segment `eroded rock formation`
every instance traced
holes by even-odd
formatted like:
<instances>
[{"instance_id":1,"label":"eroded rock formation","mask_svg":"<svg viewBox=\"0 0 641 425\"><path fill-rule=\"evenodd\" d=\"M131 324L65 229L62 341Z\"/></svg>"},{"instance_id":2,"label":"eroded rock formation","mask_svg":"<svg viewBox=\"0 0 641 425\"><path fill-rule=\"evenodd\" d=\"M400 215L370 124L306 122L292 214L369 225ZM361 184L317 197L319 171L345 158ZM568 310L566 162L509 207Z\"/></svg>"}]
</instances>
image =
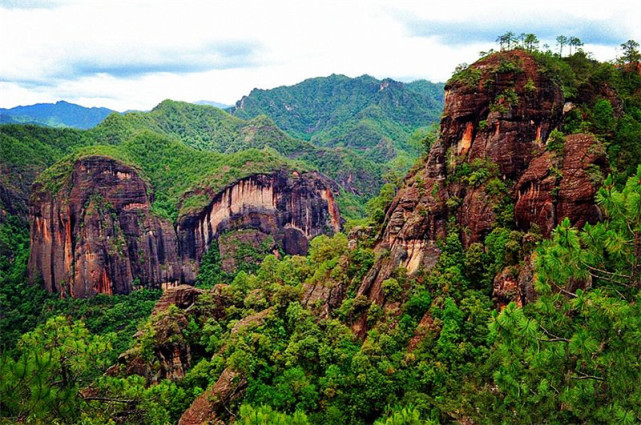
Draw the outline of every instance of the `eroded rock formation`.
<instances>
[{"instance_id":1,"label":"eroded rock formation","mask_svg":"<svg viewBox=\"0 0 641 425\"><path fill-rule=\"evenodd\" d=\"M101 293L128 293L137 286L150 288L195 282L200 260L210 244L223 234L241 229L251 229L259 242L269 237L274 241L273 248L280 247L286 254L303 254L307 252L308 239L322 233L334 233L340 229L341 220L333 193L335 185L317 173L300 174L284 170L267 175L259 174L237 181L218 193L208 193L212 200L207 206L180 218L176 228L169 222L151 213L153 196L149 186L135 169L111 158L100 156L88 156L76 161L61 187L53 190L41 185L34 187L30 208L31 236L30 275L32 280L42 279L47 290L75 297L86 297Z\"/></svg>"},{"instance_id":2,"label":"eroded rock formation","mask_svg":"<svg viewBox=\"0 0 641 425\"><path fill-rule=\"evenodd\" d=\"M437 242L445 237L449 220L462 229L462 243L466 247L475 242L482 242L496 224L505 203L516 203L516 225L526 231L533 222L540 226L546 234L567 215L574 225L598 220L599 213L594 204L594 192L607 167L602 147L591 136L575 135L568 137L564 149L565 155L554 156L545 145L550 134L562 122L564 99L561 88L555 80L541 70L534 58L523 50L495 54L480 60L453 78L446 86L445 108L441 122L439 137L423 164L411 171L388 209L377 247L379 258L362 282L357 292L377 303L385 303L381 285L399 267L404 267L411 274L422 268L430 268L437 262L440 254Z\"/></svg>"},{"instance_id":3,"label":"eroded rock formation","mask_svg":"<svg viewBox=\"0 0 641 425\"><path fill-rule=\"evenodd\" d=\"M283 170L270 175L255 175L242 180L216 194L209 194L213 200L206 208L181 217L178 222L177 231L179 235L184 279L189 282L195 280L198 264L210 243L224 233L240 229L254 229L252 239L261 244L268 234L287 254L298 255L307 253L308 240L320 234L331 234L340 230L341 220L337 204L334 199L333 190L337 189L329 180L316 173L299 174Z\"/></svg>"},{"instance_id":4,"label":"eroded rock formation","mask_svg":"<svg viewBox=\"0 0 641 425\"><path fill-rule=\"evenodd\" d=\"M608 168L605 150L601 143L591 135L581 134L574 134L566 137L560 152L546 151L532 161L527 169L520 178L515 188L517 198L515 206L516 225L526 231L533 223L539 226L544 236L548 237L555 226L565 217L569 217L573 225L582 226L588 222L593 224L602 218L600 211L594 200L595 195Z\"/></svg>"},{"instance_id":5,"label":"eroded rock formation","mask_svg":"<svg viewBox=\"0 0 641 425\"><path fill-rule=\"evenodd\" d=\"M168 221L159 218L150 212L152 198L149 187L133 168L113 159L100 156L90 156L76 161L68 178L55 193L41 186L34 187L30 210L31 232L31 249L29 268L32 280L41 277L47 290L51 292L60 292L73 297L86 297L101 293L128 293L137 285L157 288L161 282L178 282L181 276L177 241L174 229Z\"/></svg>"},{"instance_id":6,"label":"eroded rock formation","mask_svg":"<svg viewBox=\"0 0 641 425\"><path fill-rule=\"evenodd\" d=\"M155 384L164 379L177 380L182 379L187 371L192 365L192 343L185 335L191 319L203 315L213 319L219 319L224 317L224 308L227 304L227 300L223 294L222 284L211 290L205 291L189 285L180 285L167 289L157 303L146 327L140 330L134 337L137 341L133 348L121 354L116 363L107 370L106 374L113 376L128 376L135 374L144 377L148 385ZM199 299L205 293L209 298L207 302L198 303Z\"/></svg>"}]
</instances>

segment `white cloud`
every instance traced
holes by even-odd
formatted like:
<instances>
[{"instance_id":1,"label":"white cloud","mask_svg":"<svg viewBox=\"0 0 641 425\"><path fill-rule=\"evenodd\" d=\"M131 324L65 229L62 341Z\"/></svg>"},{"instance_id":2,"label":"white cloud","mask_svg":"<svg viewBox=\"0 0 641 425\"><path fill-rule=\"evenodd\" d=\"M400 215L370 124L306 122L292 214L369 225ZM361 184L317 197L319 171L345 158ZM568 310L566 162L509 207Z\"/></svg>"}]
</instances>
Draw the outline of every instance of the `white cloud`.
<instances>
[{"instance_id":1,"label":"white cloud","mask_svg":"<svg viewBox=\"0 0 641 425\"><path fill-rule=\"evenodd\" d=\"M180 1L125 0L44 2L36 0L24 2L0 1L0 107L62 99L90 106L105 106L117 109L149 109L165 98L193 101L203 99L232 103L255 87L264 88L296 83L306 78L339 73L355 76L367 73L379 78L446 80L459 62L474 62L479 51L494 47L493 38L507 30L550 33L572 31L594 35L596 43L585 46L601 59L612 59L616 53L607 35L613 32L623 40L641 38L639 27L641 13L635 1L563 2L545 0L534 2L495 1L483 2L456 0L438 3L422 1L262 1L258 0L214 1L196 0Z\"/></svg>"}]
</instances>

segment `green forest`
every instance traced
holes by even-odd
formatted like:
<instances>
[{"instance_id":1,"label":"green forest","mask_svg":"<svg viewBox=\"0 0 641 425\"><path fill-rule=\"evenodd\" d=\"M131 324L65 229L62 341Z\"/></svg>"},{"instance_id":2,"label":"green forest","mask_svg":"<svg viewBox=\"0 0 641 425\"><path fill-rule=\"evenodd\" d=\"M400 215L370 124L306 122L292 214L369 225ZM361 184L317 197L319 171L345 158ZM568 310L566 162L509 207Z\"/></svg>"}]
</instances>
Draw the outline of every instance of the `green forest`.
<instances>
[{"instance_id":1,"label":"green forest","mask_svg":"<svg viewBox=\"0 0 641 425\"><path fill-rule=\"evenodd\" d=\"M481 52L481 58L502 57L497 75L517 75L524 71L504 53L522 50L535 59L539 72L561 86L565 102L574 104L540 150L562 157L566 136L588 133L603 144L609 167L608 177L595 176L599 187L594 200L602 216L598 222L575 228L567 217L546 238L535 224L524 230L515 224L513 199L505 196L517 183L500 177L492 161L453 162L446 184L493 185L501 214L482 241L465 245L466 228L457 222L456 213L447 215L446 233L436 241L440 254L434 264L411 273L400 265L381 283L382 303L359 293L359 287L373 265L391 254L379 245L398 193L411 175L428 166L430 150L439 136L432 124L439 119L442 86L418 82L396 90L409 99L404 109L388 109L385 95L355 113L366 94L344 99L359 82L340 77L302 83L294 90L256 91L229 113L215 108L165 100L150 112L113 114L91 130L58 129L16 124L0 125L1 205L6 214L0 220L0 333L3 342L0 363L0 424L175 424L194 402L227 376L234 395L222 400L214 423L261 424L523 424L527 423L634 424L641 422L641 56L637 42L622 43L618 60L603 63L591 58L576 37L557 38L559 51L540 46L536 35L507 33L497 38L497 51ZM269 253L260 263L223 273L215 246L203 259L196 285L199 294L186 309L175 305L153 312L162 290L143 289L127 295L100 295L87 299L62 298L28 282L29 229L25 219L30 184L55 194L68 177L75 160L88 155L108 156L133 166L154 190L153 212L176 223L179 216L209 201L188 195L197 187L216 192L239 178L280 169L320 171L340 184L340 212L347 220L341 233L312 238L306 257ZM494 293L495 278L506 269L515 276L527 265L532 268L533 301L500 303ZM474 65L461 64L446 85L480 86L480 72ZM188 351L189 367L180 377L170 377L167 352ZM505 115L520 98L514 90L500 94L491 112ZM302 102L333 95L341 108L315 108ZM269 108L270 103L296 105L301 112L295 117ZM306 131L318 119L328 126ZM448 208L457 212L458 199L450 198ZM362 77L376 88L385 82ZM242 252L240 259L266 253ZM416 192L425 191L413 176ZM145 373L129 373L133 364Z\"/></svg>"}]
</instances>

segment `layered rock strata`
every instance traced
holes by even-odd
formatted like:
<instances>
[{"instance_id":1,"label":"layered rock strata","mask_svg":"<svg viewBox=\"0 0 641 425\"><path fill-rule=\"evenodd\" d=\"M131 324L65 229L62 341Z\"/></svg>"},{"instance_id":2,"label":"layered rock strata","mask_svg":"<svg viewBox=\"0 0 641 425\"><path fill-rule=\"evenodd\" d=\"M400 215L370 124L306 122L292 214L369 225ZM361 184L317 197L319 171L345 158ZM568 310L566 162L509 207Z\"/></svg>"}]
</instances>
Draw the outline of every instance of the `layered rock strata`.
<instances>
[{"instance_id":1,"label":"layered rock strata","mask_svg":"<svg viewBox=\"0 0 641 425\"><path fill-rule=\"evenodd\" d=\"M240 229L255 229L251 238L259 243L264 240L266 235L270 235L286 254L299 255L307 253L309 239L321 234L333 234L341 229L341 217L332 191L338 189L327 179L316 173L294 174L285 170L269 175L255 175L239 181L216 194L209 194L213 198L211 203L203 209L181 217L178 222L177 231L180 242L184 281L195 281L199 262L210 243L224 233Z\"/></svg>"},{"instance_id":2,"label":"layered rock strata","mask_svg":"<svg viewBox=\"0 0 641 425\"><path fill-rule=\"evenodd\" d=\"M100 156L93 156L80 159L74 163L68 179L55 194L38 184L34 188L30 206L31 244L29 267L31 279L41 278L48 292L59 292L72 297L88 297L98 293L115 294L129 293L136 286L157 287L163 282L177 282L181 280L181 269L178 254L178 242L172 224L152 214L150 210L153 197L148 186L133 168L113 159Z\"/></svg>"},{"instance_id":3,"label":"layered rock strata","mask_svg":"<svg viewBox=\"0 0 641 425\"><path fill-rule=\"evenodd\" d=\"M157 288L195 281L200 261L211 243L224 233L245 229L253 229L259 242L269 236L286 254L306 254L309 239L322 233L331 234L340 229L341 220L333 192L335 185L317 173L299 173L283 170L270 174L253 175L235 182L217 193L207 193L212 199L205 207L181 217L176 227L151 212L153 197L150 187L135 169L114 159L102 156L89 156L77 160L60 188L56 190L38 184L34 187L29 215L31 224L31 250L29 266L31 281L42 279L47 290L74 297L88 297L98 293L125 294L138 287Z\"/></svg>"}]
</instances>

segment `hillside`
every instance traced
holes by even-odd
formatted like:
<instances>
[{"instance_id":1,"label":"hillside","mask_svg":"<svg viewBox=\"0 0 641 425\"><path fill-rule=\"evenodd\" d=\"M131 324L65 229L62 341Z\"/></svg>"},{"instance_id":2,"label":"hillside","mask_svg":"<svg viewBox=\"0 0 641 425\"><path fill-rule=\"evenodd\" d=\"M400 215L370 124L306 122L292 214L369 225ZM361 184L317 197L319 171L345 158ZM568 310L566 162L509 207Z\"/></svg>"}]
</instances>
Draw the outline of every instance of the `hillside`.
<instances>
[{"instance_id":1,"label":"hillside","mask_svg":"<svg viewBox=\"0 0 641 425\"><path fill-rule=\"evenodd\" d=\"M0 108L0 123L11 123L36 124L51 127L68 127L80 129L86 129L94 127L105 119L110 114L115 111L102 107L93 107L89 108L63 101L59 101L55 103L43 103L26 106L19 106L7 109Z\"/></svg>"},{"instance_id":2,"label":"hillside","mask_svg":"<svg viewBox=\"0 0 641 425\"><path fill-rule=\"evenodd\" d=\"M26 216L27 206L31 185L40 173L64 156L69 154L79 147L90 145L95 143L84 131L72 129L59 129L49 128L33 125L1 125L0 130L0 223L7 213L15 215Z\"/></svg>"},{"instance_id":3,"label":"hillside","mask_svg":"<svg viewBox=\"0 0 641 425\"><path fill-rule=\"evenodd\" d=\"M239 100L231 111L233 115L247 119L263 114L273 119L277 126L294 137L309 141L315 145L326 147L347 147L359 151L366 157L378 162L386 162L402 154L416 159L419 152L417 147L410 142L410 136L418 127L426 127L438 121L443 105L443 85L422 81L405 84L389 79L379 80L366 75L356 78L350 78L343 75L309 79L295 85L267 90L254 89L251 93Z\"/></svg>"},{"instance_id":4,"label":"hillside","mask_svg":"<svg viewBox=\"0 0 641 425\"><path fill-rule=\"evenodd\" d=\"M348 191L368 198L375 195L383 183L383 177L386 167L358 155L352 149L338 148L319 148L310 143L290 136L283 132L266 116L258 116L249 120L237 118L220 109L208 106L165 100L149 112L135 112L124 114L112 114L101 124L90 132L99 144L107 144L126 139L142 130L148 130L174 138L193 148L224 153L232 153L251 148L261 149L268 147L289 158L306 162L339 183Z\"/></svg>"},{"instance_id":5,"label":"hillside","mask_svg":"<svg viewBox=\"0 0 641 425\"><path fill-rule=\"evenodd\" d=\"M485 55L451 75L437 139L395 187L387 184L369 204L370 216L341 233L333 196L335 185L313 169L323 164L297 153L352 152L346 147L321 147L282 132L264 115L245 120L213 108L166 101L150 112L111 116L91 131L45 129L42 141L35 126L7 126L6 140L49 167L37 177L29 213L30 237L9 217L0 232L0 306L2 331L11 337L0 358L0 413L7 422L160 424L199 425L206 423L332 425L579 423L632 424L641 422L641 113L640 52L613 63L596 61L580 49L567 57L527 45L523 43ZM53 296L25 282L40 275ZM30 152L25 142L36 137L45 154ZM73 152L55 146L56 134L64 135ZM136 290L142 284L165 291ZM9 163L24 166L16 153ZM132 291L127 297L105 294ZM424 90L420 81L409 90Z\"/></svg>"}]
</instances>

